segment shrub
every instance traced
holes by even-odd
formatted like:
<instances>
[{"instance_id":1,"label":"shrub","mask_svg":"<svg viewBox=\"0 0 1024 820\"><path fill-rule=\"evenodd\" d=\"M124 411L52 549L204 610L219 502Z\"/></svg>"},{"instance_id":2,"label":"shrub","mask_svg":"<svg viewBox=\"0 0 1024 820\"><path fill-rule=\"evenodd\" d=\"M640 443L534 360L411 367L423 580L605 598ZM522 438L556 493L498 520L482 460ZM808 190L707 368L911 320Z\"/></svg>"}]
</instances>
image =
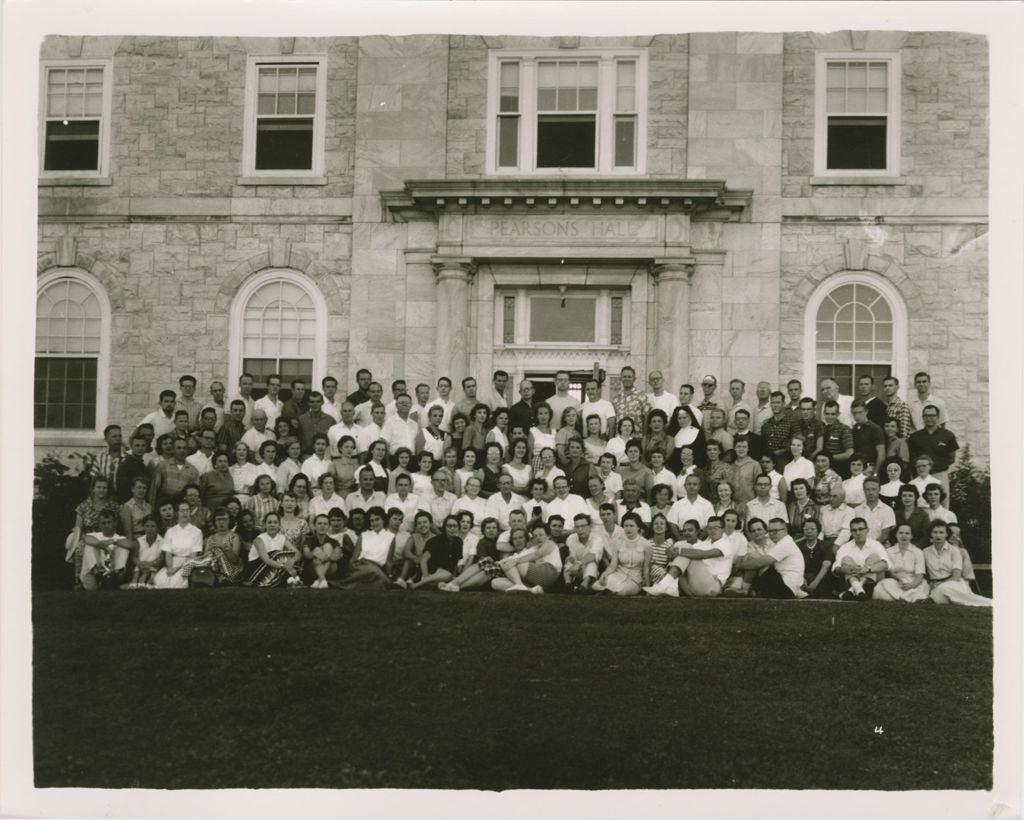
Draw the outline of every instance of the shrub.
<instances>
[{"instance_id":1,"label":"shrub","mask_svg":"<svg viewBox=\"0 0 1024 820\"><path fill-rule=\"evenodd\" d=\"M958 516L964 545L976 563L991 563L991 474L988 468L980 468L973 462L969 445L965 445L959 460L950 473L950 491L949 508Z\"/></svg>"},{"instance_id":2,"label":"shrub","mask_svg":"<svg viewBox=\"0 0 1024 820\"><path fill-rule=\"evenodd\" d=\"M63 561L65 540L75 521L75 507L88 496L91 472L95 459L94 455L77 453L63 459L49 452L36 465L34 471L34 493L32 517L32 580L35 587L69 587L73 573Z\"/></svg>"}]
</instances>

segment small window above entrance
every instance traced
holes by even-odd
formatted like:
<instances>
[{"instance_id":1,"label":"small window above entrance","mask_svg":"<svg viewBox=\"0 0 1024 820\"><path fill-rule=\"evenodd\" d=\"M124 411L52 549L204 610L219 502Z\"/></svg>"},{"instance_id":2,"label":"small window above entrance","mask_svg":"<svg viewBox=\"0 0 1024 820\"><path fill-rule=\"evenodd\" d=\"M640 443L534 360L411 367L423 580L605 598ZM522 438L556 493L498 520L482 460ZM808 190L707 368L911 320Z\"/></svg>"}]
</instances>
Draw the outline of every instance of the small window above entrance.
<instances>
[{"instance_id":1,"label":"small window above entrance","mask_svg":"<svg viewBox=\"0 0 1024 820\"><path fill-rule=\"evenodd\" d=\"M502 290L496 293L495 312L496 344L511 346L548 346L571 345L575 347L628 347L628 328L629 290L549 287L545 288Z\"/></svg>"}]
</instances>

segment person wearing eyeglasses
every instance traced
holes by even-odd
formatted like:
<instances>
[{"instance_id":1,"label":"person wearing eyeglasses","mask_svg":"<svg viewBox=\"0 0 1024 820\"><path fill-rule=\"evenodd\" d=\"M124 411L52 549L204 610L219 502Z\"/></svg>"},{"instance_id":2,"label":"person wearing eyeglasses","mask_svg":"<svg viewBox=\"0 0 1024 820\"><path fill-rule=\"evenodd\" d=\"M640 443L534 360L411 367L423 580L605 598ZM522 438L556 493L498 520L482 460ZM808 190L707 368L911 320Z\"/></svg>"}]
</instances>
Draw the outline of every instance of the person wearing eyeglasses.
<instances>
[{"instance_id":1,"label":"person wearing eyeglasses","mask_svg":"<svg viewBox=\"0 0 1024 820\"><path fill-rule=\"evenodd\" d=\"M863 601L869 599L872 595L876 584L891 567L891 561L882 544L876 540L868 537L868 522L860 516L851 519L849 526L851 540L838 547L832 569L842 591L839 596L841 600L850 600Z\"/></svg>"},{"instance_id":2,"label":"person wearing eyeglasses","mask_svg":"<svg viewBox=\"0 0 1024 820\"><path fill-rule=\"evenodd\" d=\"M755 571L748 594L752 597L787 599L807 597L807 592L803 590L805 564L803 555L790 535L787 522L781 518L773 518L768 523L767 532L770 542L764 550L750 551L734 559L732 568Z\"/></svg>"}]
</instances>

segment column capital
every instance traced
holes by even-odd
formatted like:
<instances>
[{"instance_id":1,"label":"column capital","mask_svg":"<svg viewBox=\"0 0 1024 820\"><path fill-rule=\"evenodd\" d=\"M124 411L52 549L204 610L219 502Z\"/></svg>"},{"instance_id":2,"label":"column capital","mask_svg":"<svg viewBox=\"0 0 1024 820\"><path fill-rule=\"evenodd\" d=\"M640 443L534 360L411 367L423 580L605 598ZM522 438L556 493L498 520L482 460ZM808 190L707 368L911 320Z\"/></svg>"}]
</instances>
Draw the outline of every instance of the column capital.
<instances>
[{"instance_id":1,"label":"column capital","mask_svg":"<svg viewBox=\"0 0 1024 820\"><path fill-rule=\"evenodd\" d=\"M438 280L455 278L467 281L475 275L477 268L477 262L472 258L451 256L435 255L430 257L431 266Z\"/></svg>"},{"instance_id":2,"label":"column capital","mask_svg":"<svg viewBox=\"0 0 1024 820\"><path fill-rule=\"evenodd\" d=\"M696 266L696 259L692 257L670 257L668 258L655 258L650 264L650 273L655 282L684 281L689 285L695 272Z\"/></svg>"}]
</instances>

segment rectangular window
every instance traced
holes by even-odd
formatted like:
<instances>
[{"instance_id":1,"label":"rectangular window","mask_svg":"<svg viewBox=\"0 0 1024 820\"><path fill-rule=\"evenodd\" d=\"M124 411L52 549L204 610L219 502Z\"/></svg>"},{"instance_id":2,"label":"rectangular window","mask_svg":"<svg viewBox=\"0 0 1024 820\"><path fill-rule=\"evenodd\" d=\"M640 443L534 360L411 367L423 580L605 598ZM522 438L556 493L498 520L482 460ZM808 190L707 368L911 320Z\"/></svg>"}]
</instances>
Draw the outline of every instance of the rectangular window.
<instances>
[{"instance_id":1,"label":"rectangular window","mask_svg":"<svg viewBox=\"0 0 1024 820\"><path fill-rule=\"evenodd\" d=\"M244 154L245 175L266 176L319 176L323 174L323 162L325 115L325 59L321 57L267 58L250 58Z\"/></svg>"},{"instance_id":2,"label":"rectangular window","mask_svg":"<svg viewBox=\"0 0 1024 820\"><path fill-rule=\"evenodd\" d=\"M92 429L96 427L98 358L43 357L38 355L35 361L34 398L34 426L38 429L65 430L81 430Z\"/></svg>"},{"instance_id":3,"label":"rectangular window","mask_svg":"<svg viewBox=\"0 0 1024 820\"><path fill-rule=\"evenodd\" d=\"M900 62L898 53L877 54L855 53L847 54L818 54L816 86L816 175L836 176L853 175L890 176L898 174L900 146Z\"/></svg>"},{"instance_id":4,"label":"rectangular window","mask_svg":"<svg viewBox=\"0 0 1024 820\"><path fill-rule=\"evenodd\" d=\"M292 396L291 381L302 378L306 385L307 395L310 390L320 388L312 384L313 363L312 359L244 358L242 364L242 372L247 372L253 375L254 381L253 396L258 399L267 394L267 378L272 374L278 374L281 378L281 389L278 397L285 402Z\"/></svg>"},{"instance_id":5,"label":"rectangular window","mask_svg":"<svg viewBox=\"0 0 1024 820\"><path fill-rule=\"evenodd\" d=\"M107 175L110 119L111 113L110 61L69 63L43 63L43 122L41 130L43 176L97 177Z\"/></svg>"},{"instance_id":6,"label":"rectangular window","mask_svg":"<svg viewBox=\"0 0 1024 820\"><path fill-rule=\"evenodd\" d=\"M515 53L499 52L492 53L488 130L488 167L496 173L572 174L577 173L642 173L645 155L639 149L645 139L646 55L641 49L622 52L584 52L568 57L550 52Z\"/></svg>"},{"instance_id":7,"label":"rectangular window","mask_svg":"<svg viewBox=\"0 0 1024 820\"><path fill-rule=\"evenodd\" d=\"M619 347L628 346L625 330L628 298L622 289L588 288L568 288L563 294L558 288L518 288L514 290L504 290L496 295L496 345L511 346L574 346Z\"/></svg>"},{"instance_id":8,"label":"rectangular window","mask_svg":"<svg viewBox=\"0 0 1024 820\"><path fill-rule=\"evenodd\" d=\"M817 384L828 378L835 380L839 386L840 393L844 395L856 395L855 386L860 377L869 375L873 377L876 385L880 385L884 379L891 375L892 369L890 365L870 364L818 364L817 369Z\"/></svg>"}]
</instances>

